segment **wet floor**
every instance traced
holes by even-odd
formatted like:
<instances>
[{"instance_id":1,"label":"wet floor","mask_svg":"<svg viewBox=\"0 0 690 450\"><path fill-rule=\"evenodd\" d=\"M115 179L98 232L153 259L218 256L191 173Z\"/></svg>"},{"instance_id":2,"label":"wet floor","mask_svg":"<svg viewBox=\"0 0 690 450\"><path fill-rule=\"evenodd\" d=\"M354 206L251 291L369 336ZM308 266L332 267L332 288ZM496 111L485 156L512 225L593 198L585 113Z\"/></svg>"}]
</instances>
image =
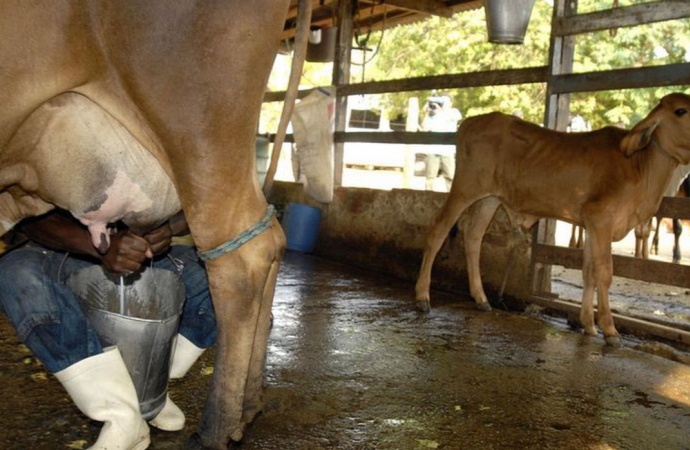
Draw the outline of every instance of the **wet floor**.
<instances>
[{"instance_id":1,"label":"wet floor","mask_svg":"<svg viewBox=\"0 0 690 450\"><path fill-rule=\"evenodd\" d=\"M499 311L487 313L474 310L470 301L435 292L432 312L425 316L413 309L413 284L294 252L288 252L281 269L274 305L274 326L269 344L266 372L266 404L263 412L246 433L241 449L357 450L362 449L503 449L690 450L690 366L635 350L633 341L618 349L606 348L602 338L585 338L559 320ZM86 448L98 434L99 424L84 419L64 394L59 384L25 353L4 320L0 324L0 450ZM182 433L153 432L151 449L182 449L200 415L214 355L209 350L187 378L171 383L171 395L187 414L190 422Z\"/></svg>"}]
</instances>

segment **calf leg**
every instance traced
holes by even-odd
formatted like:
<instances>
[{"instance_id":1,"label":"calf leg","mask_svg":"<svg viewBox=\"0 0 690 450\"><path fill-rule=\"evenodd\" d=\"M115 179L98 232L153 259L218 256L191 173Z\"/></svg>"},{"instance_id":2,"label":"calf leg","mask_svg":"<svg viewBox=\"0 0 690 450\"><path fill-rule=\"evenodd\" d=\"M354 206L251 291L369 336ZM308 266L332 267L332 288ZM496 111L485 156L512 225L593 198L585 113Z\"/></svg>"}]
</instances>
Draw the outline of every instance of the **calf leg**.
<instances>
[{"instance_id":1,"label":"calf leg","mask_svg":"<svg viewBox=\"0 0 690 450\"><path fill-rule=\"evenodd\" d=\"M483 288L480 270L480 256L483 237L500 203L498 199L494 197L489 197L476 202L470 209L470 214L464 228L464 235L465 253L470 289L470 293L480 309L490 311L491 307Z\"/></svg>"},{"instance_id":2,"label":"calf leg","mask_svg":"<svg viewBox=\"0 0 690 450\"><path fill-rule=\"evenodd\" d=\"M580 312L580 323L584 330L585 335L597 335L594 318L594 299L595 285L594 268L592 254L592 241L589 237L589 231L583 253L583 267L582 271L583 281L583 293Z\"/></svg>"},{"instance_id":3,"label":"calf leg","mask_svg":"<svg viewBox=\"0 0 690 450\"><path fill-rule=\"evenodd\" d=\"M598 324L604 335L605 340L608 345L620 345L620 338L614 324L609 302L609 290L612 282L613 272L613 265L611 251L611 235L609 228L603 227L592 229L592 232L588 232L586 246L590 251L585 256L589 260L584 264L591 264L592 268L597 295Z\"/></svg>"},{"instance_id":4,"label":"calf leg","mask_svg":"<svg viewBox=\"0 0 690 450\"><path fill-rule=\"evenodd\" d=\"M434 260L449 231L465 209L472 203L464 199L456 199L452 198L453 193L450 193L441 210L432 222L432 225L426 241L422 262L415 289L416 291L416 301L418 309L425 312L430 311L430 298L429 293L431 277L431 271Z\"/></svg>"}]
</instances>

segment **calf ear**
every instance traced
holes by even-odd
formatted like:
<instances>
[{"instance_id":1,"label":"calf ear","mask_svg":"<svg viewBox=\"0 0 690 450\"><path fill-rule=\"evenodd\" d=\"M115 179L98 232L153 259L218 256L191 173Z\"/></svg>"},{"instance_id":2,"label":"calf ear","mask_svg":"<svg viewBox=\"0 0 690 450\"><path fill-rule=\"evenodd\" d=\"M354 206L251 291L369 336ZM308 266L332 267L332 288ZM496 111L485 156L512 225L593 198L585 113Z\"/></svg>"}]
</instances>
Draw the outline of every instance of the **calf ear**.
<instances>
[{"instance_id":1,"label":"calf ear","mask_svg":"<svg viewBox=\"0 0 690 450\"><path fill-rule=\"evenodd\" d=\"M659 121L650 122L642 121L635 126L621 141L620 146L621 151L628 157L634 153L646 147L650 143L654 131L659 124Z\"/></svg>"}]
</instances>

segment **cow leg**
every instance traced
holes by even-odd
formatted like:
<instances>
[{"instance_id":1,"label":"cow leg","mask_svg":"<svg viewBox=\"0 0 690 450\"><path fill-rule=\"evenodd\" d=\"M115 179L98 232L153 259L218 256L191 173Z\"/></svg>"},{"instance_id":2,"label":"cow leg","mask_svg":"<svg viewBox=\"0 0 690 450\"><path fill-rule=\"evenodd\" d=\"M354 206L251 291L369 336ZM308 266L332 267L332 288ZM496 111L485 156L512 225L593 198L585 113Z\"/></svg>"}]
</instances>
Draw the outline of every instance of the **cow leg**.
<instances>
[{"instance_id":1,"label":"cow leg","mask_svg":"<svg viewBox=\"0 0 690 450\"><path fill-rule=\"evenodd\" d=\"M651 229L651 219L647 221L636 226L634 230L635 238L636 238L635 245L635 252L634 256L638 258L647 259L649 258L649 250L648 241Z\"/></svg>"},{"instance_id":2,"label":"cow leg","mask_svg":"<svg viewBox=\"0 0 690 450\"><path fill-rule=\"evenodd\" d=\"M680 262L681 258L680 244L679 240L682 233L682 222L678 219L673 219L674 246L673 249L673 262L676 263Z\"/></svg>"},{"instance_id":3,"label":"cow leg","mask_svg":"<svg viewBox=\"0 0 690 450\"><path fill-rule=\"evenodd\" d=\"M282 231L273 220L273 227L262 233L237 250L206 263L218 326L218 346L213 376L210 385L203 416L197 430L197 436L203 448L218 449L227 449L228 439L240 442L246 424L244 420L256 416L261 396L261 383L257 380L262 377L272 298L266 298L274 292L278 266L285 240ZM244 413L251 410L253 414Z\"/></svg>"},{"instance_id":4,"label":"cow leg","mask_svg":"<svg viewBox=\"0 0 690 450\"><path fill-rule=\"evenodd\" d=\"M464 234L465 254L471 295L481 310L490 311L491 307L489 303L482 284L480 269L480 256L483 237L500 203L498 199L494 197L489 197L476 202L471 208L464 229Z\"/></svg>"},{"instance_id":5,"label":"cow leg","mask_svg":"<svg viewBox=\"0 0 690 450\"><path fill-rule=\"evenodd\" d=\"M583 248L584 231L582 227L577 225L572 225L571 236L569 243L569 248Z\"/></svg>"},{"instance_id":6,"label":"cow leg","mask_svg":"<svg viewBox=\"0 0 690 450\"><path fill-rule=\"evenodd\" d=\"M662 219L661 217L655 217L654 219L656 223L656 225L654 233L652 240L651 249L651 253L657 255L658 255L659 236ZM651 227L652 227L651 223L651 219L650 222L650 233L651 231Z\"/></svg>"},{"instance_id":7,"label":"cow leg","mask_svg":"<svg viewBox=\"0 0 690 450\"><path fill-rule=\"evenodd\" d=\"M259 312L259 320L251 358L243 411L243 424L250 424L263 407L263 387L265 362L270 331L271 313L278 271L280 266L280 259L276 259L271 264L267 281L264 288L261 308ZM273 236L276 248L286 248L285 236L276 219L273 219Z\"/></svg>"},{"instance_id":8,"label":"cow leg","mask_svg":"<svg viewBox=\"0 0 690 450\"><path fill-rule=\"evenodd\" d=\"M431 277L431 270L436 256L447 236L451 228L471 202L463 199L458 200L452 198L453 193L451 192L438 215L434 219L429 233L427 237L421 266L415 288L416 292L416 302L418 309L427 313L430 309L430 297L429 293Z\"/></svg>"},{"instance_id":9,"label":"cow leg","mask_svg":"<svg viewBox=\"0 0 690 450\"><path fill-rule=\"evenodd\" d=\"M577 225L572 225L571 231L571 235L569 243L569 247L572 248L576 248L577 246L577 229L578 229Z\"/></svg>"}]
</instances>

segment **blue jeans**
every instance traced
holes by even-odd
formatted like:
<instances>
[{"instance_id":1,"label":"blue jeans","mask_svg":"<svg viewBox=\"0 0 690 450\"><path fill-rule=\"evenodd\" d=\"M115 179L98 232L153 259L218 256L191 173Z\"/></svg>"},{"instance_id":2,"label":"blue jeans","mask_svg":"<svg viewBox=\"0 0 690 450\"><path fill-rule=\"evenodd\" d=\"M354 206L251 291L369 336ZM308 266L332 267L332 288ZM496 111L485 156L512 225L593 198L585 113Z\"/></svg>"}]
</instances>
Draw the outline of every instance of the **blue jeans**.
<instances>
[{"instance_id":1,"label":"blue jeans","mask_svg":"<svg viewBox=\"0 0 690 450\"><path fill-rule=\"evenodd\" d=\"M75 294L68 288L66 281L71 274L85 267L92 266L94 262L61 252L52 251L34 244L27 244L0 257L0 309L9 319L21 340L51 373L58 372L88 357L102 353L102 346L95 330L87 319ZM208 286L206 272L193 247L175 244L165 256L154 258L153 267L176 271L176 267L168 255L185 263L182 275L186 298L180 321L179 332L199 348L207 348L214 344L216 339L216 322Z\"/></svg>"}]
</instances>

